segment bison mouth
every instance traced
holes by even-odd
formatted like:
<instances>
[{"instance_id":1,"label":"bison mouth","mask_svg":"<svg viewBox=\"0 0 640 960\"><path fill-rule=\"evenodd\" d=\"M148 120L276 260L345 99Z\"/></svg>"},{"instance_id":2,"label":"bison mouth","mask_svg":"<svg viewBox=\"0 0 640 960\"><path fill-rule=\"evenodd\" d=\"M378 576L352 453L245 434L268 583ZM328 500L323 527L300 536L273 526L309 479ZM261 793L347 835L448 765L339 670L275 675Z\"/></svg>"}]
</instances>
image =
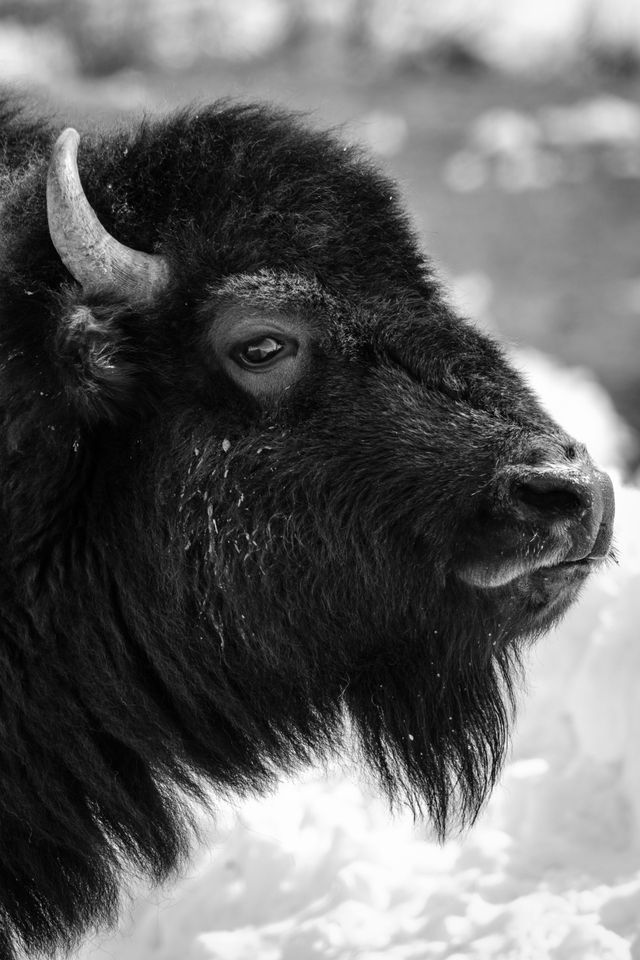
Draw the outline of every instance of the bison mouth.
<instances>
[{"instance_id":1,"label":"bison mouth","mask_svg":"<svg viewBox=\"0 0 640 960\"><path fill-rule=\"evenodd\" d=\"M587 557L580 560L561 562L552 566L543 566L528 573L523 574L504 588L525 607L530 617L530 627L528 632L541 633L554 624L571 606L589 575L614 555L610 553L605 557Z\"/></svg>"},{"instance_id":2,"label":"bison mouth","mask_svg":"<svg viewBox=\"0 0 640 960\"><path fill-rule=\"evenodd\" d=\"M486 563L470 564L464 567L459 573L459 578L469 585L480 589L493 590L512 585L527 582L535 583L541 581L557 584L558 588L583 580L592 572L614 557L610 539L605 552L593 551L583 558L555 560L546 556L514 558L499 564Z\"/></svg>"},{"instance_id":3,"label":"bison mouth","mask_svg":"<svg viewBox=\"0 0 640 960\"><path fill-rule=\"evenodd\" d=\"M469 584L484 602L500 611L502 623L509 626L504 636L508 637L515 624L516 633L521 640L538 638L559 621L577 599L582 588L590 574L616 558L614 552L609 552L606 557L586 557L579 560L559 562L551 565L542 565L524 570L519 570L509 581L496 584L485 582Z\"/></svg>"}]
</instances>

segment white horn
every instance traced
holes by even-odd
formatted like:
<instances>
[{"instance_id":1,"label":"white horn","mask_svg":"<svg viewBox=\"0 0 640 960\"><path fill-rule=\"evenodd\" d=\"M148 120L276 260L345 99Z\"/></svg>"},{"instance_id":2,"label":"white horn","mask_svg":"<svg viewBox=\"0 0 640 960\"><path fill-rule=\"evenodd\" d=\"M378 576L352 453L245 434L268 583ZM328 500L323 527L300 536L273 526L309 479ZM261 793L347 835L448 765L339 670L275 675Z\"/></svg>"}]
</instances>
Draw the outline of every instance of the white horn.
<instances>
[{"instance_id":1,"label":"white horn","mask_svg":"<svg viewBox=\"0 0 640 960\"><path fill-rule=\"evenodd\" d=\"M169 284L169 266L163 257L132 249L120 243L105 230L88 201L81 184L77 163L77 151L80 138L75 128L67 128L59 136L54 146L49 166L47 182L47 213L51 239L61 259L71 274L87 292L109 292L122 300L139 302L151 302L157 299Z\"/></svg>"}]
</instances>

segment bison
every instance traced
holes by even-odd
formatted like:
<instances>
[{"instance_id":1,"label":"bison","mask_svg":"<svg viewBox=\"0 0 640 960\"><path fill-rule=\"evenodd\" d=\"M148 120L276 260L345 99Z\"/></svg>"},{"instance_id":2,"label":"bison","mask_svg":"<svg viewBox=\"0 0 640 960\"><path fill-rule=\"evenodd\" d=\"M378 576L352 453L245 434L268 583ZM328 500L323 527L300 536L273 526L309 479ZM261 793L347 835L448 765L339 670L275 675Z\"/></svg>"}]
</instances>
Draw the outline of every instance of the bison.
<instances>
[{"instance_id":1,"label":"bison","mask_svg":"<svg viewBox=\"0 0 640 960\"><path fill-rule=\"evenodd\" d=\"M192 799L265 790L282 774L352 743L389 798L429 817L437 830L473 820L496 779L505 750L522 649L562 616L588 574L611 553L613 498L609 479L542 409L497 344L453 313L388 180L353 148L293 117L264 106L219 104L142 122L137 128L83 134L35 120L6 98L2 110L0 357L0 526L2 538L0 620L0 955L68 949L82 933L115 918L124 871L138 871L159 882L184 862L192 833Z\"/></svg>"}]
</instances>

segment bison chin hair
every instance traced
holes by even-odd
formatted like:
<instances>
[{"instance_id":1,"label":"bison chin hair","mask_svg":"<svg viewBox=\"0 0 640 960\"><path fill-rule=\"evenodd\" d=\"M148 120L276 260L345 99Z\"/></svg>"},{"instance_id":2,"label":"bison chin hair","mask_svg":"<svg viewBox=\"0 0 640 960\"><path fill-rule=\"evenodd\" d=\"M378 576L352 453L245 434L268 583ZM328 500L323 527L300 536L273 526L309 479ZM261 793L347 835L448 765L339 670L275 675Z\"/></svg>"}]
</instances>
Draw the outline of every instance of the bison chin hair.
<instances>
[{"instance_id":1,"label":"bison chin hair","mask_svg":"<svg viewBox=\"0 0 640 960\"><path fill-rule=\"evenodd\" d=\"M520 670L517 651L506 647L481 665L470 662L466 670L447 670L447 665L433 666L434 674L426 677L414 662L387 664L384 669L361 678L346 691L345 696L362 760L375 774L392 806L409 806L415 817L428 817L441 841L454 828L464 828L474 822L498 778L508 746L509 730L514 711L514 677Z\"/></svg>"},{"instance_id":2,"label":"bison chin hair","mask_svg":"<svg viewBox=\"0 0 640 960\"><path fill-rule=\"evenodd\" d=\"M259 602L245 595L242 636L234 635L231 623L226 626L224 663L231 676L239 676L232 650L252 648L252 677L250 681L245 661L243 676L252 699L244 702L244 724L262 732L265 759L280 769L290 769L311 756L340 755L350 743L365 770L373 774L394 808L408 805L416 817L428 818L442 840L448 831L473 824L499 775L508 744L519 677L521 637L490 617L489 612L450 585L438 591L435 582L425 585L425 571L386 546L384 560L369 548L355 551L352 541L346 564L344 544L338 539L324 550L317 535L315 551L295 562L293 541L289 545L289 561L293 561L287 583L271 574L265 555ZM275 626L276 597L287 623ZM234 598L243 597L241 584L236 580L232 589ZM294 543L301 550L307 538L299 530ZM266 620L271 595L271 621ZM327 525L322 534L327 547Z\"/></svg>"},{"instance_id":3,"label":"bison chin hair","mask_svg":"<svg viewBox=\"0 0 640 960\"><path fill-rule=\"evenodd\" d=\"M422 549L415 553L397 522L391 530L381 519L344 512L328 498L321 514L281 508L285 494L279 486L280 513L268 502L262 517L253 510L249 524L242 510L246 501L239 495L237 515L228 515L226 527L215 531L215 550L207 548L201 521L185 506L188 549L199 573L187 572L185 582L216 585L212 592L205 588L195 603L220 653L217 668L225 679L225 695L216 702L228 716L242 717L242 727L253 730L255 788L268 769L290 770L313 756L340 755L351 741L366 770L373 773L393 806L409 805L414 815L428 818L441 838L454 827L465 827L474 821L498 777L506 751L514 708L514 695L520 676L520 649L523 637L517 610L496 609L443 572L442 565ZM223 702L242 677L242 702ZM206 490L191 501L200 512L211 502ZM251 491L245 478L243 487L251 503ZM373 518L378 523L375 537L370 534Z\"/></svg>"}]
</instances>

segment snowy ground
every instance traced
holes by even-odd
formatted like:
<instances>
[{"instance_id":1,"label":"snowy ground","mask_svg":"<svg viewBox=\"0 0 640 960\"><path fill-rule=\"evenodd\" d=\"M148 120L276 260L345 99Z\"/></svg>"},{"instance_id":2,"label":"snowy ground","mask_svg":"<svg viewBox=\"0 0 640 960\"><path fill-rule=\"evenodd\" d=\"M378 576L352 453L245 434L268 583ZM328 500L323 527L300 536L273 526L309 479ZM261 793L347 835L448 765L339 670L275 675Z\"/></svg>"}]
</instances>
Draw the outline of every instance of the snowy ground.
<instances>
[{"instance_id":1,"label":"snowy ground","mask_svg":"<svg viewBox=\"0 0 640 960\"><path fill-rule=\"evenodd\" d=\"M285 784L274 796L223 812L212 835L212 852L203 851L179 886L134 900L125 913L122 933L94 941L78 955L84 960L408 960L640 960L640 516L640 490L618 485L618 564L592 580L581 603L531 656L527 695L516 732L511 762L483 817L467 836L439 847L407 818L390 816L383 803L358 784L351 772L311 773L299 782ZM529 355L523 363L554 414L589 445L601 463L616 468L626 436L597 388L578 372L562 372L539 355Z\"/></svg>"}]
</instances>

